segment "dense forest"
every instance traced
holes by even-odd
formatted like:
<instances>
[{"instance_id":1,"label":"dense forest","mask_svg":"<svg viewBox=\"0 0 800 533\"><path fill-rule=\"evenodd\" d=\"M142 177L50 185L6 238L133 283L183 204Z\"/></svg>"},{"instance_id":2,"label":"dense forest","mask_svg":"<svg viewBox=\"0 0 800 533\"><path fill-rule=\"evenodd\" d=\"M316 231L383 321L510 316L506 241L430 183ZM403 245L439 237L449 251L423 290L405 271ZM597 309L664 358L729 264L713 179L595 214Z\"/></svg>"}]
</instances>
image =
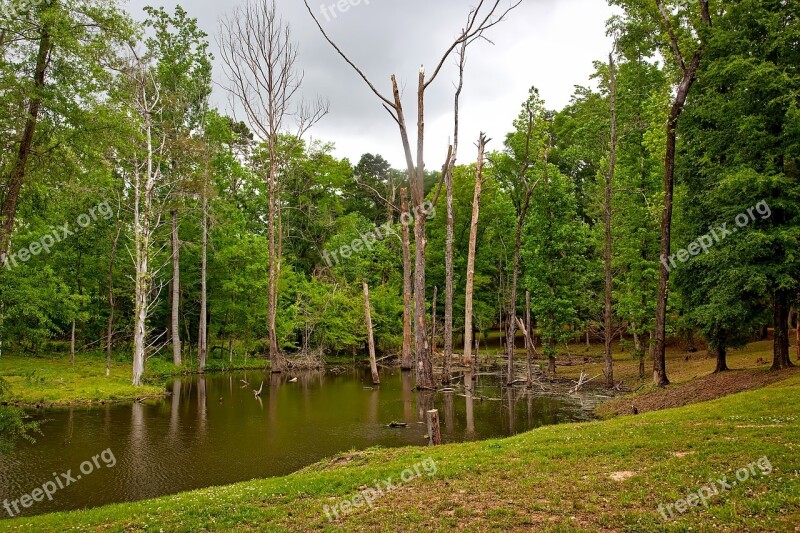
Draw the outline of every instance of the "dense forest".
<instances>
[{"instance_id":1,"label":"dense forest","mask_svg":"<svg viewBox=\"0 0 800 533\"><path fill-rule=\"evenodd\" d=\"M144 23L137 23L113 0L51 0L5 10L0 37L1 220L0 325L3 353L98 352L98 365L133 361L133 382L139 385L151 365L171 364L201 371L235 361L281 370L319 365L334 357L366 357L374 335L373 358L396 355L405 369L415 368L420 389L450 382L453 364L467 365L499 328L508 354L507 382L515 381L515 364L542 358L544 371L553 373L569 342L604 342L607 356L606 381L613 388L612 342L621 341L640 362L641 376L669 383L664 350L671 343L712 350L724 372L727 352L756 339L774 336L774 369L790 367L789 339L798 300L800 212L800 5L796 0L665 1L612 0L620 12L606 24L614 46L599 53L593 78L581 81L567 107L552 110L533 87L501 140L458 129L459 97L464 81L439 79L441 69L428 65L405 103L396 87L370 80L337 42L321 32L341 54L343 74L363 78L376 97L362 105L383 106L398 127L408 166L394 169L380 154L366 154L357 162L334 156L335 139L311 141L310 133L329 110L325 95L303 101L297 43L272 2L255 0L231 11L215 37L206 35L186 9L147 8ZM441 62L469 69L469 49L515 15L497 2L480 2ZM455 129L448 155L434 152L446 139L425 139L425 90L433 83L453 84ZM238 113L212 108L211 38L218 42L230 99ZM513 349L524 337L527 356Z\"/></svg>"}]
</instances>

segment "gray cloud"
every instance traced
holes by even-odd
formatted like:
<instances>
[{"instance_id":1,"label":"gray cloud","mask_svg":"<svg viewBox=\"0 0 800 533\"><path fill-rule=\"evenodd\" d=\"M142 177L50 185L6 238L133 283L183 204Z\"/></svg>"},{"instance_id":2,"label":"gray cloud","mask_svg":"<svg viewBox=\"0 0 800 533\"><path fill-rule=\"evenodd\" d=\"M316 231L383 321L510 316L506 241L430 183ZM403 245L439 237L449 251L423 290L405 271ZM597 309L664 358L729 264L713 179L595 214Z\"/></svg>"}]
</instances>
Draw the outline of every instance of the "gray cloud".
<instances>
[{"instance_id":1,"label":"gray cloud","mask_svg":"<svg viewBox=\"0 0 800 533\"><path fill-rule=\"evenodd\" d=\"M531 85L538 87L549 108L557 109L567 104L576 84L587 84L595 60L601 60L608 52L612 43L605 35L605 20L613 13L603 0L523 0L523 4L505 22L486 33L491 42L476 42L468 54L467 72L462 100L460 162L474 159L472 142L483 130L496 140L490 148L498 149ZM337 0L309 0L309 4L333 39L366 72L380 90L390 95L390 75L396 73L402 85L408 115L416 116L415 80L422 64L430 73L465 21L471 3L454 0L366 0L329 20L323 15L323 6L334 6ZM280 12L292 28L295 39L299 44L299 65L305 73L304 94L308 100L321 96L330 102L331 112L310 134L316 139L335 142L337 155L356 161L364 152L380 153L398 167L404 166L397 127L368 88L323 39L301 0L277 0ZM454 56L426 95L427 142L426 157L429 169L441 166L452 131L453 93L457 75ZM162 5L170 8L180 2L210 36L215 56L219 16L231 11L237 2L153 0L130 0L127 7L136 18L141 18L144 5ZM215 104L230 112L224 86L226 82L219 60L215 66Z\"/></svg>"}]
</instances>

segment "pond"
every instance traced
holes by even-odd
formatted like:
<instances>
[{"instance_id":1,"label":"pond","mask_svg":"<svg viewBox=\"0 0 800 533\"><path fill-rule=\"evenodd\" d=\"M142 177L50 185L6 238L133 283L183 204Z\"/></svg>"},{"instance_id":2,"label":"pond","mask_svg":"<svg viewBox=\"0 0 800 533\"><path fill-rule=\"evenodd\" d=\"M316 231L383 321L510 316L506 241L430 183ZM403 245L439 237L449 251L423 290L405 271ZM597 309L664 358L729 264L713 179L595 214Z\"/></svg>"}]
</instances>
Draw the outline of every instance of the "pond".
<instances>
[{"instance_id":1,"label":"pond","mask_svg":"<svg viewBox=\"0 0 800 533\"><path fill-rule=\"evenodd\" d=\"M389 369L381 370L381 387L372 389L368 370L352 368L335 373L315 372L273 376L262 372L246 372L175 379L170 397L146 402L35 411L31 414L42 423L42 435L37 436L35 444L20 442L10 455L0 455L0 502L15 500L50 481L64 484L52 497L20 509L22 516L156 497L194 489L266 477L285 475L336 453L375 446L394 447L427 444L424 412L432 408L439 409L444 443L508 436L543 425L591 419L594 402L577 395L527 394L521 389L502 389L496 376L479 376L472 401L457 392L416 393L413 374ZM409 424L407 428L389 429L391 421ZM253 394L264 383L260 398ZM7 511L0 508L3 518L9 517ZM73 482L64 477L70 470Z\"/></svg>"}]
</instances>

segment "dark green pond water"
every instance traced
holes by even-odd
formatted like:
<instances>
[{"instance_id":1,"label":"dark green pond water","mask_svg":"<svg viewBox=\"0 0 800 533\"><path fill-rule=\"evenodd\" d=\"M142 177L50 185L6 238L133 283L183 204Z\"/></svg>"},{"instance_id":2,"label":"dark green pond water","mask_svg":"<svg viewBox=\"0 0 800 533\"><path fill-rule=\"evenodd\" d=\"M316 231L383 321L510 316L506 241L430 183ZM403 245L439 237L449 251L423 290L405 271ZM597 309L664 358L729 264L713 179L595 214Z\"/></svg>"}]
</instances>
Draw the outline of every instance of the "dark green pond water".
<instances>
[{"instance_id":1,"label":"dark green pond water","mask_svg":"<svg viewBox=\"0 0 800 533\"><path fill-rule=\"evenodd\" d=\"M473 401L455 393L419 393L413 390L413 375L395 370L383 370L381 388L366 387L369 372L359 368L337 375L323 372L275 376L258 372L212 375L174 380L172 397L141 403L38 411L31 413L42 422L42 433L35 444L20 442L10 455L0 455L0 504L30 494L43 500L27 508L17 505L23 516L156 497L198 488L287 474L336 453L379 445L386 447L427 445L423 413L430 408L439 408L444 442L453 442L508 436L543 425L590 419L592 404L578 396L527 395L523 390L502 390L494 377L479 377ZM32 491L51 481L51 493L57 479L65 486L52 493L52 499ZM391 429L386 426L393 421L408 423L407 429ZM252 392L264 381L263 395L257 399ZM10 517L6 508L0 508L3 518ZM72 481L61 475L71 470Z\"/></svg>"}]
</instances>

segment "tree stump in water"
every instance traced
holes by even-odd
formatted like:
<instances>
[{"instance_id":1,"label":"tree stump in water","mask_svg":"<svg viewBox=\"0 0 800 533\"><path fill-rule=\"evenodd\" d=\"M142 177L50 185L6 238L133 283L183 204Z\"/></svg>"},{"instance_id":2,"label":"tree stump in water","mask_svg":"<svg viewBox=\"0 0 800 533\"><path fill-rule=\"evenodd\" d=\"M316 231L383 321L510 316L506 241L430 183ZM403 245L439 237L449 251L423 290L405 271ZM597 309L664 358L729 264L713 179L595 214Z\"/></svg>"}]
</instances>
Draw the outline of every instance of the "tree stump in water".
<instances>
[{"instance_id":1,"label":"tree stump in water","mask_svg":"<svg viewBox=\"0 0 800 533\"><path fill-rule=\"evenodd\" d=\"M427 420L429 440L429 444L433 446L442 444L441 434L440 430L439 413L437 409L427 411Z\"/></svg>"}]
</instances>

